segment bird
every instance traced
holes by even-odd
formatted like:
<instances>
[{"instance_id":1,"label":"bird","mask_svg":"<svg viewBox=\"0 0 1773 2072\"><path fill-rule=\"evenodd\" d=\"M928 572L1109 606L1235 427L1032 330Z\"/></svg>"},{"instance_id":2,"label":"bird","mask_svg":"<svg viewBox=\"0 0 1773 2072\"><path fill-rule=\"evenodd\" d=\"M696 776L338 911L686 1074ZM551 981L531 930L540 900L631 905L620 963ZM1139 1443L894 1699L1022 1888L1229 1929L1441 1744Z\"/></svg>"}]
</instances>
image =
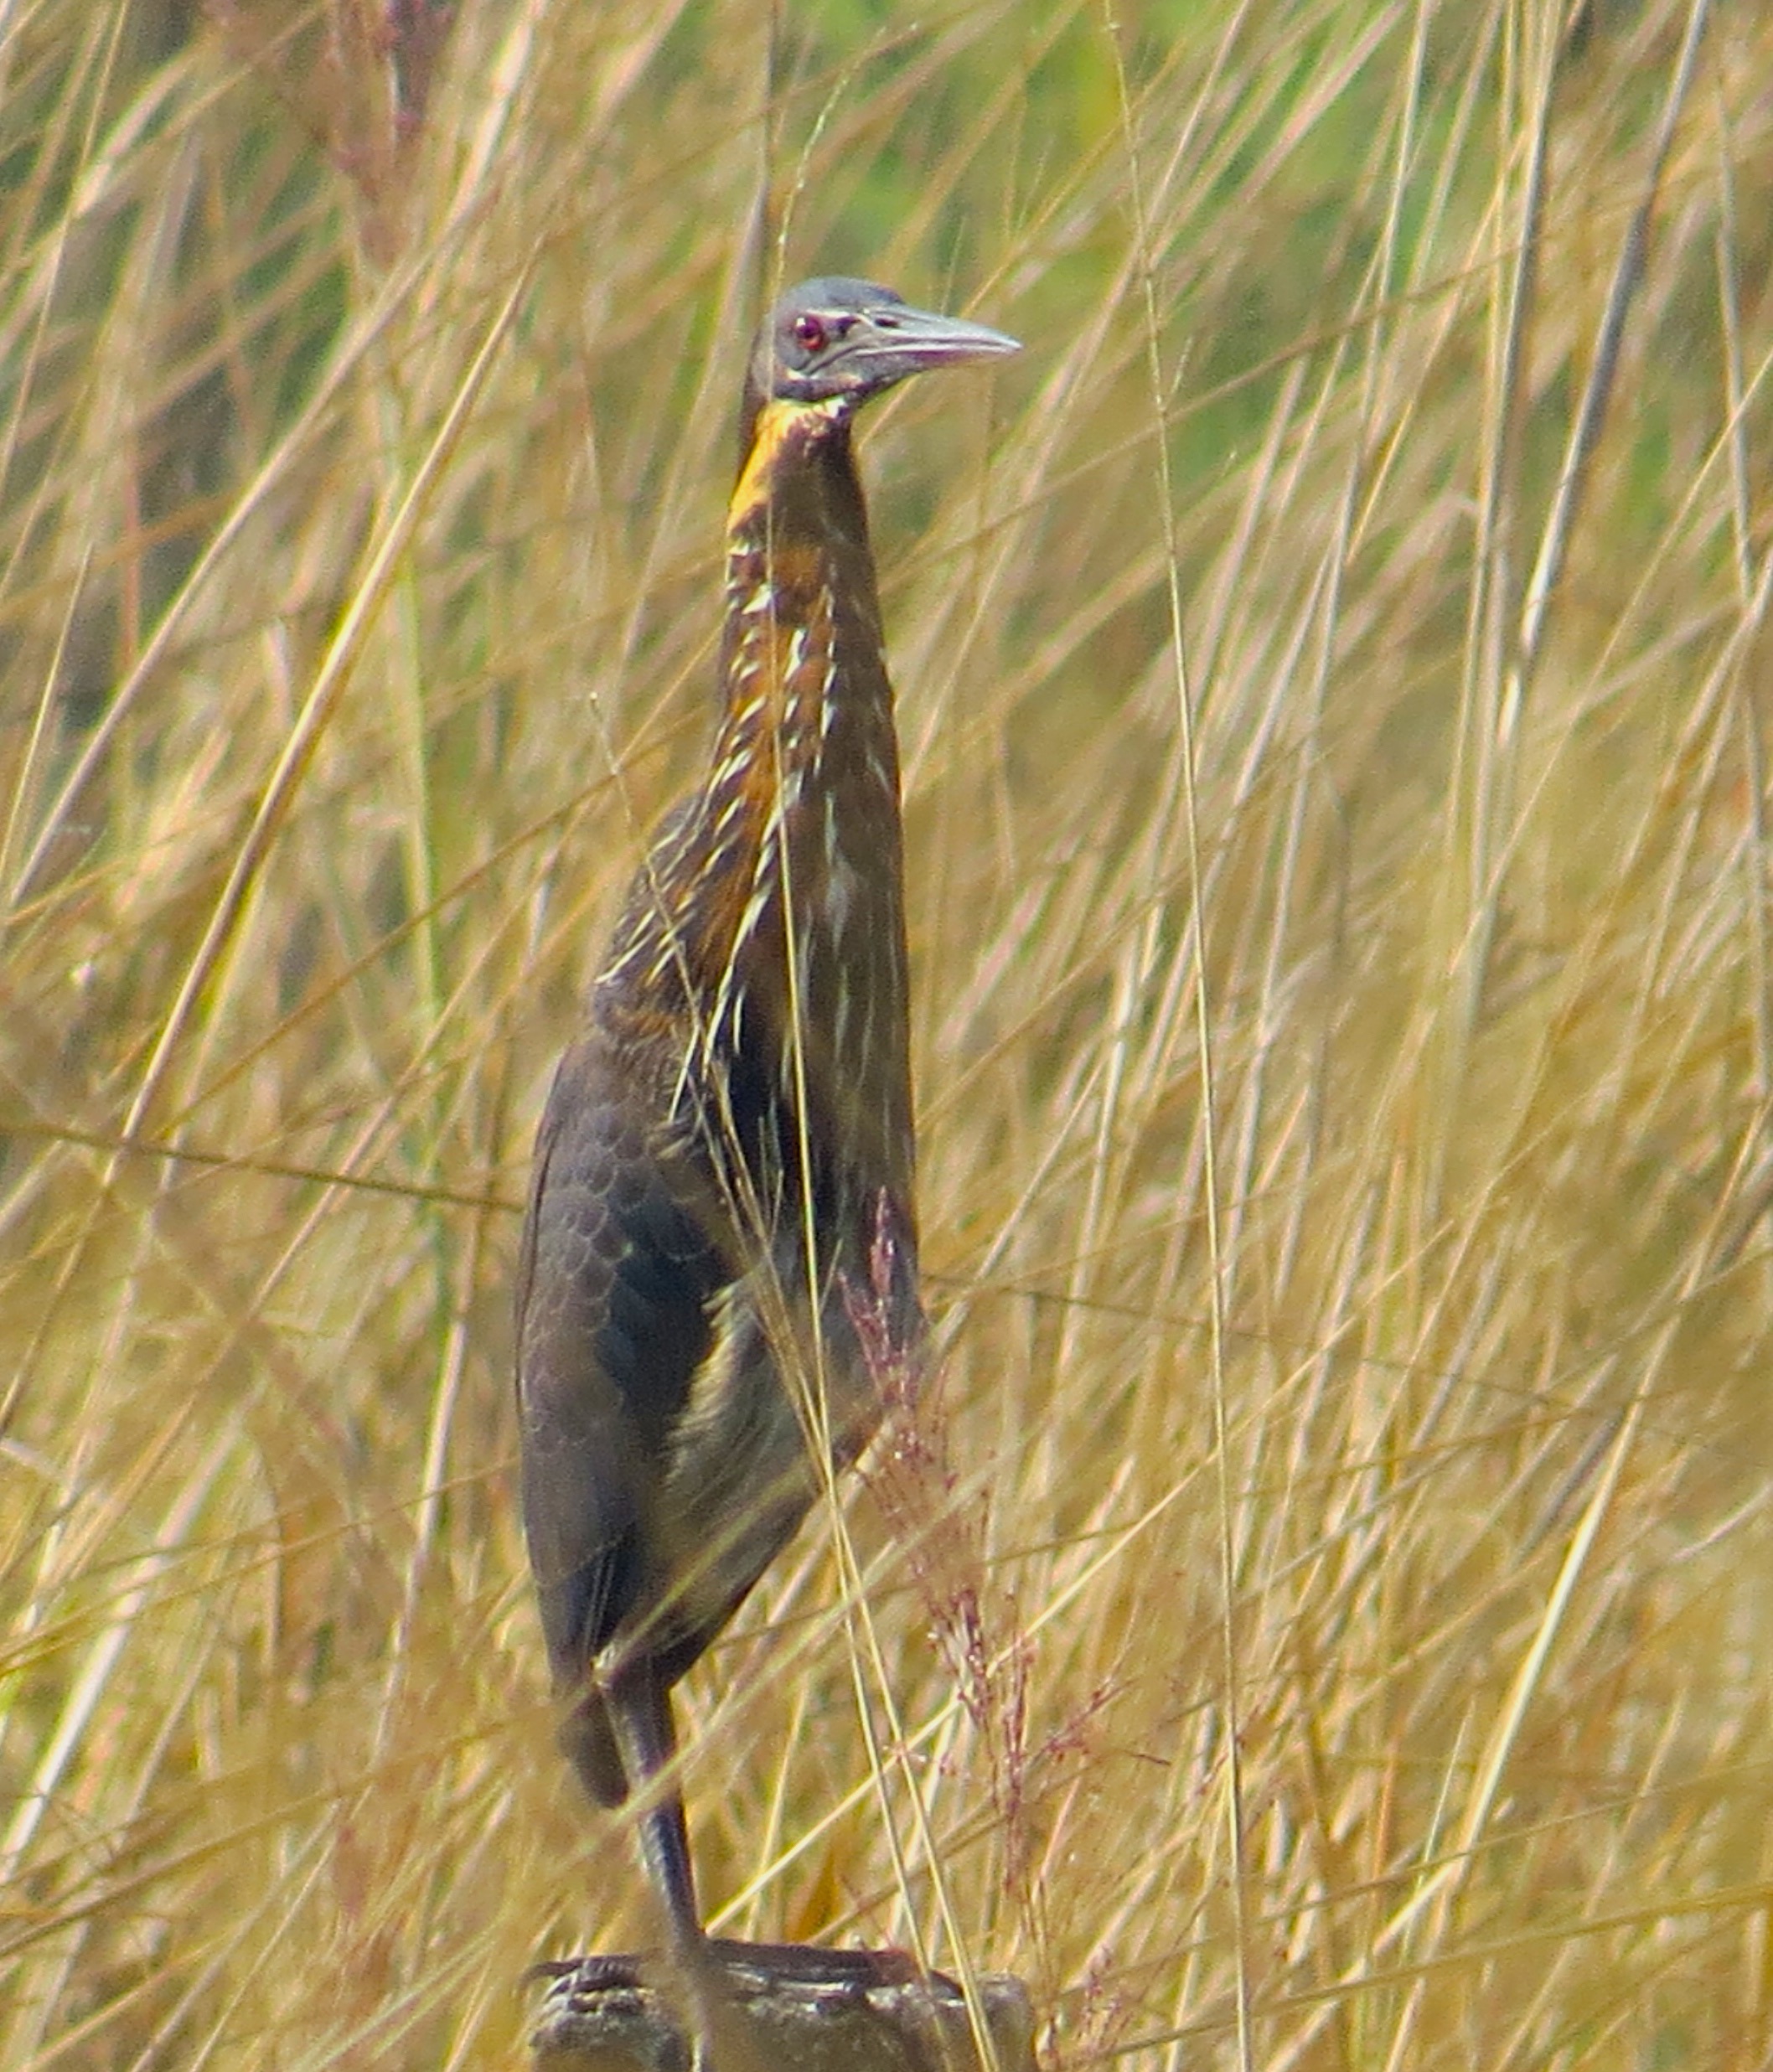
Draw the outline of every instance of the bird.
<instances>
[{"instance_id":1,"label":"bird","mask_svg":"<svg viewBox=\"0 0 1773 2072\"><path fill-rule=\"evenodd\" d=\"M538 1129L515 1291L521 1513L566 1755L591 1801L609 1808L636 1798L641 1851L675 1953L706 1955L681 1791L669 1771L676 1745L672 1693L798 1529L821 1487L866 1445L892 1389L918 1372L928 1329L919 1289L898 747L876 572L852 435L862 407L912 375L1012 354L1019 342L981 324L918 308L875 283L837 276L807 281L778 299L759 327L742 386L737 478L726 509L719 719L705 774L659 826L628 891L573 1041L559 1062Z\"/></svg>"}]
</instances>

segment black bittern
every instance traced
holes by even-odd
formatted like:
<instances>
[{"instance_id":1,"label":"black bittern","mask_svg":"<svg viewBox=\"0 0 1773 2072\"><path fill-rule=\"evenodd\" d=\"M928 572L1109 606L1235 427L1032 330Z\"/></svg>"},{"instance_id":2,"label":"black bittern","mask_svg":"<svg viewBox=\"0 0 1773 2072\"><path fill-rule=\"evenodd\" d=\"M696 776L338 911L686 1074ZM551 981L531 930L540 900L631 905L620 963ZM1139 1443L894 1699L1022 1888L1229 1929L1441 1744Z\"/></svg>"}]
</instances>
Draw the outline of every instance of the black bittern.
<instances>
[{"instance_id":1,"label":"black bittern","mask_svg":"<svg viewBox=\"0 0 1773 2072\"><path fill-rule=\"evenodd\" d=\"M555 1685L573 1704L561 1741L590 1796L607 1806L642 1794L641 1844L680 1954L704 1948L680 1792L660 1775L675 1750L671 1689L715 1639L804 1518L828 1470L854 1458L881 1418L883 1371L914 1372L925 1325L918 1291L898 756L876 577L851 435L859 408L908 375L1013 352L1016 342L986 328L912 308L882 287L833 277L786 294L762 324L744 385L739 475L726 519L721 719L706 778L663 825L630 892L577 1038L559 1065L539 1133L517 1294L523 1515Z\"/></svg>"}]
</instances>

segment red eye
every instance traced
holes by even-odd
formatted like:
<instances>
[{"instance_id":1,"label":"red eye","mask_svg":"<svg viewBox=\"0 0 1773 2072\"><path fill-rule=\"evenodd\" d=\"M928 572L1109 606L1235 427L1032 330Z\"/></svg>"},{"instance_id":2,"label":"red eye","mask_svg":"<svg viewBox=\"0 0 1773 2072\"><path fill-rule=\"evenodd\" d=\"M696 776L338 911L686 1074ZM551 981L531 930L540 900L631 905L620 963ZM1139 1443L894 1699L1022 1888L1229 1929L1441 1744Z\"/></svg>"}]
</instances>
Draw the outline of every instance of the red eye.
<instances>
[{"instance_id":1,"label":"red eye","mask_svg":"<svg viewBox=\"0 0 1773 2072\"><path fill-rule=\"evenodd\" d=\"M828 335L824 324L818 317L810 313L803 313L794 319L792 328L795 342L809 354L815 354L823 350L828 342Z\"/></svg>"}]
</instances>

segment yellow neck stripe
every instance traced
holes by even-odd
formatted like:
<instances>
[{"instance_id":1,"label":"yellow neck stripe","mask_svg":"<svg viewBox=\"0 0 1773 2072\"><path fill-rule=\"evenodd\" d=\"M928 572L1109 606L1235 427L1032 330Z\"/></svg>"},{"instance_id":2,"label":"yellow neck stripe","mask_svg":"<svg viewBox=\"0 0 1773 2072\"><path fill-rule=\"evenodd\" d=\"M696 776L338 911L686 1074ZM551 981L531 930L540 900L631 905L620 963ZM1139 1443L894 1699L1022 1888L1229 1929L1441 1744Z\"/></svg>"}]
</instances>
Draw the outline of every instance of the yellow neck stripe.
<instances>
[{"instance_id":1,"label":"yellow neck stripe","mask_svg":"<svg viewBox=\"0 0 1773 2072\"><path fill-rule=\"evenodd\" d=\"M837 398L809 403L784 400L770 400L758 414L749 454L729 504L727 520L729 530L738 526L760 507L767 498L771 478L797 427L831 421L841 406Z\"/></svg>"}]
</instances>

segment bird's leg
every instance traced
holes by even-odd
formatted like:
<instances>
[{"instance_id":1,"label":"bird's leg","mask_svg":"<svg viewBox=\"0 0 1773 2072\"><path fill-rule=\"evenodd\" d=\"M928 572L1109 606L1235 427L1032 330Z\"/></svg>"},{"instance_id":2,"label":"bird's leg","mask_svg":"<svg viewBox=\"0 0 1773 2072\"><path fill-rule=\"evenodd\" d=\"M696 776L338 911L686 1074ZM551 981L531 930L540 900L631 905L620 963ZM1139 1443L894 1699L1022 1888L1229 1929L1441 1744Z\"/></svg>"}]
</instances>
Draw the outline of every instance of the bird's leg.
<instances>
[{"instance_id":1,"label":"bird's leg","mask_svg":"<svg viewBox=\"0 0 1773 2072\"><path fill-rule=\"evenodd\" d=\"M709 1939L700 1918L681 1790L659 1791L655 1780L675 1757L676 1744L672 1703L653 1665L644 1661L625 1665L604 1683L604 1697L632 1795L645 1806L640 1816L640 1842L649 1877L666 1910L670 1958L700 2034L696 2039L697 2065L706 2065L707 2033L719 2022L720 1973L730 1967L741 1967L806 1983L861 1988L916 1976L918 1967L900 1952L829 1951L805 1946ZM734 2055L730 2036L722 2062Z\"/></svg>"},{"instance_id":2,"label":"bird's leg","mask_svg":"<svg viewBox=\"0 0 1773 2072\"><path fill-rule=\"evenodd\" d=\"M644 1803L639 1826L641 1847L649 1875L664 1907L673 1951L687 1961L706 1962L706 1943L699 1914L681 1790L674 1784L662 1792L655 1789L656 1780L675 1757L676 1740L670 1697L650 1661L625 1664L605 1686L605 1697L631 1792Z\"/></svg>"},{"instance_id":3,"label":"bird's leg","mask_svg":"<svg viewBox=\"0 0 1773 2072\"><path fill-rule=\"evenodd\" d=\"M631 1792L643 1805L638 1831L647 1870L665 1911L670 1970L690 2032L692 2072L714 2072L710 2045L720 2023L720 1998L716 1960L701 1925L681 1790L675 1783L661 1792L656 1782L675 1755L676 1739L671 1700L654 1665L644 1659L623 1665L605 1684L605 1699ZM732 2054L722 2048L723 2063Z\"/></svg>"}]
</instances>

